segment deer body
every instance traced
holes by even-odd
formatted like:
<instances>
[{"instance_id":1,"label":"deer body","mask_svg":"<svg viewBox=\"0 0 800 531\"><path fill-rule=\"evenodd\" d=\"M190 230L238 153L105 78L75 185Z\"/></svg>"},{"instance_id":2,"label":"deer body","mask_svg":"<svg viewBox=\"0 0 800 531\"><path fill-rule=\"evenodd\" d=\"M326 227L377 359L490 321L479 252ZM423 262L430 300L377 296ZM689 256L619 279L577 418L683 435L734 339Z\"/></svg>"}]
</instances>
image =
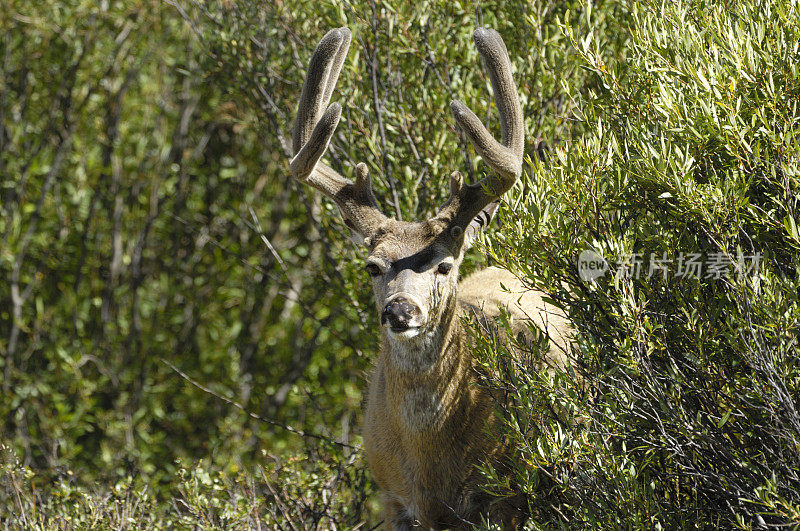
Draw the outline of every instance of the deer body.
<instances>
[{"instance_id":1,"label":"deer body","mask_svg":"<svg viewBox=\"0 0 800 531\"><path fill-rule=\"evenodd\" d=\"M373 196L366 164L357 164L354 183L320 161L339 121L341 106L328 103L349 45L350 33L345 27L330 31L321 41L312 57L298 108L293 137L294 156L290 165L293 177L323 192L337 204L348 228L369 253L365 267L370 276L381 325L381 350L368 391L364 435L368 463L384 496L387 527L399 530L417 525L436 528L467 527L484 515L499 519L507 526L515 526L521 511L514 499L491 502L480 490L478 465L505 451L491 434L497 421L493 413L496 403L489 390L479 385L469 335L462 326L464 315L490 327L503 305L512 314L514 333L527 331L531 321L551 338L547 363L558 364L567 349L568 325L562 314L542 301L540 294L527 290L511 273L494 268L483 269L458 284L458 269L475 236L492 218L501 196L521 175L524 140L523 117L505 45L497 32L483 28L476 29L473 37L490 76L502 131L502 143L495 140L472 111L459 101L451 102L452 116L494 173L476 184L466 185L458 171L450 176L450 198L431 219L415 223L395 220L382 215Z\"/></svg>"},{"instance_id":2,"label":"deer body","mask_svg":"<svg viewBox=\"0 0 800 531\"><path fill-rule=\"evenodd\" d=\"M495 403L488 390L478 384L469 337L462 328L461 316L490 322L499 315L501 306L510 311L514 333L529 331L527 325L532 320L550 334L553 346L547 359L552 363L560 364L566 351L568 324L558 311L544 303L536 293L525 289L510 272L488 267L468 277L459 284L460 294L446 314L451 314L453 318L443 320L434 341L412 344L394 341L389 333L382 334L381 353L372 376L367 401L364 434L365 447L370 469L383 490L387 528L403 528L417 522L429 528L460 527L469 522L480 522L479 515L486 514L490 500L478 489L480 478L475 465L501 456L504 449L489 434L497 422L493 413ZM519 510L511 500L495 507L490 516L513 525ZM408 358L425 361L409 364Z\"/></svg>"}]
</instances>

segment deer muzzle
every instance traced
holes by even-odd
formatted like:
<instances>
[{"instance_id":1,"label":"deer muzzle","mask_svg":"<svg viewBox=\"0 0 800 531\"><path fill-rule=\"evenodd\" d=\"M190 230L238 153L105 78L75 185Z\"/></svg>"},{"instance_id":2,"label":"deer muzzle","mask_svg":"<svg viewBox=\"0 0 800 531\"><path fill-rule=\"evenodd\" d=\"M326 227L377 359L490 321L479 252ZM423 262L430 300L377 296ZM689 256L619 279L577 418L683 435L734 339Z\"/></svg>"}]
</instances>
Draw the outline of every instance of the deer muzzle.
<instances>
[{"instance_id":1,"label":"deer muzzle","mask_svg":"<svg viewBox=\"0 0 800 531\"><path fill-rule=\"evenodd\" d=\"M381 315L381 324L390 330L393 334L400 335L404 337L412 337L416 335L424 320L423 312L419 304L414 301L412 296L405 294L397 294L391 298L384 308Z\"/></svg>"}]
</instances>

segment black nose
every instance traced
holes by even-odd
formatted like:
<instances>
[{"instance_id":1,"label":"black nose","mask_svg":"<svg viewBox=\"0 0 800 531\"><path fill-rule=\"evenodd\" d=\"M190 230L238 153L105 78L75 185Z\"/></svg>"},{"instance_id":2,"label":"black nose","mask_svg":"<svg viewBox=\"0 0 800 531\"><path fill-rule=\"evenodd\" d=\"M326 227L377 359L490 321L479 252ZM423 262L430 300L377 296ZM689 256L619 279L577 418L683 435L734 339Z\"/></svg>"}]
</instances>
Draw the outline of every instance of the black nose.
<instances>
[{"instance_id":1,"label":"black nose","mask_svg":"<svg viewBox=\"0 0 800 531\"><path fill-rule=\"evenodd\" d=\"M381 323L390 325L393 330L398 331L402 331L408 329L412 319L420 314L419 308L405 298L399 297L387 304L382 313L381 318Z\"/></svg>"}]
</instances>

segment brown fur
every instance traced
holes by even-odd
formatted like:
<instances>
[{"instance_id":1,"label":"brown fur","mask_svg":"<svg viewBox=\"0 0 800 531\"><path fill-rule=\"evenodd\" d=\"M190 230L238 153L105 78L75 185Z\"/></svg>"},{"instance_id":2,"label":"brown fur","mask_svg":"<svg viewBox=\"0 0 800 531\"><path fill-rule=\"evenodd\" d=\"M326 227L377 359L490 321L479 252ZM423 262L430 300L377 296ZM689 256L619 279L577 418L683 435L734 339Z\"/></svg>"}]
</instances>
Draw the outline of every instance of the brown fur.
<instances>
[{"instance_id":1,"label":"brown fur","mask_svg":"<svg viewBox=\"0 0 800 531\"><path fill-rule=\"evenodd\" d=\"M495 424L494 403L486 389L478 385L468 338L459 319L463 315L491 322L498 314L500 305L506 306L514 319L517 330L527 330L526 324L531 319L550 336L552 346L547 360L557 364L561 363L569 341L569 326L562 314L542 301L540 294L525 289L510 272L495 268L487 268L468 277L459 284L460 297L453 299L452 317L442 324L441 336L430 348L441 348L435 363L422 371L410 371L398 366L390 352L396 346L385 331L382 336L382 349L370 382L364 431L365 446L370 468L384 495L386 524L389 529L409 528L416 522L430 528L468 527L467 522L479 523L482 513L513 528L522 515L513 500L486 511L490 500L480 494L477 464L496 456L501 449L487 433ZM501 291L500 284L508 288L510 292Z\"/></svg>"}]
</instances>

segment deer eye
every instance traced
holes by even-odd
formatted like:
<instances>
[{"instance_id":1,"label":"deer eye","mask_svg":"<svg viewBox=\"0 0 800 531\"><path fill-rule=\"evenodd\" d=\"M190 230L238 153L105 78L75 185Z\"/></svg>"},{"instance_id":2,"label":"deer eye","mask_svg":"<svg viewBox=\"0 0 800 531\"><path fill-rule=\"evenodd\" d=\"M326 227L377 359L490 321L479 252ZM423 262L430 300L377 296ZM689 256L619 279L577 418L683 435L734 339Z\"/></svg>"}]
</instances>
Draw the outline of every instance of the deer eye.
<instances>
[{"instance_id":1,"label":"deer eye","mask_svg":"<svg viewBox=\"0 0 800 531\"><path fill-rule=\"evenodd\" d=\"M382 274L380 267L374 263L368 263L365 267L365 269L370 276L372 277L376 277Z\"/></svg>"},{"instance_id":2,"label":"deer eye","mask_svg":"<svg viewBox=\"0 0 800 531\"><path fill-rule=\"evenodd\" d=\"M451 270L453 266L453 264L449 262L443 262L438 265L437 272L438 273L443 275L447 275Z\"/></svg>"}]
</instances>

